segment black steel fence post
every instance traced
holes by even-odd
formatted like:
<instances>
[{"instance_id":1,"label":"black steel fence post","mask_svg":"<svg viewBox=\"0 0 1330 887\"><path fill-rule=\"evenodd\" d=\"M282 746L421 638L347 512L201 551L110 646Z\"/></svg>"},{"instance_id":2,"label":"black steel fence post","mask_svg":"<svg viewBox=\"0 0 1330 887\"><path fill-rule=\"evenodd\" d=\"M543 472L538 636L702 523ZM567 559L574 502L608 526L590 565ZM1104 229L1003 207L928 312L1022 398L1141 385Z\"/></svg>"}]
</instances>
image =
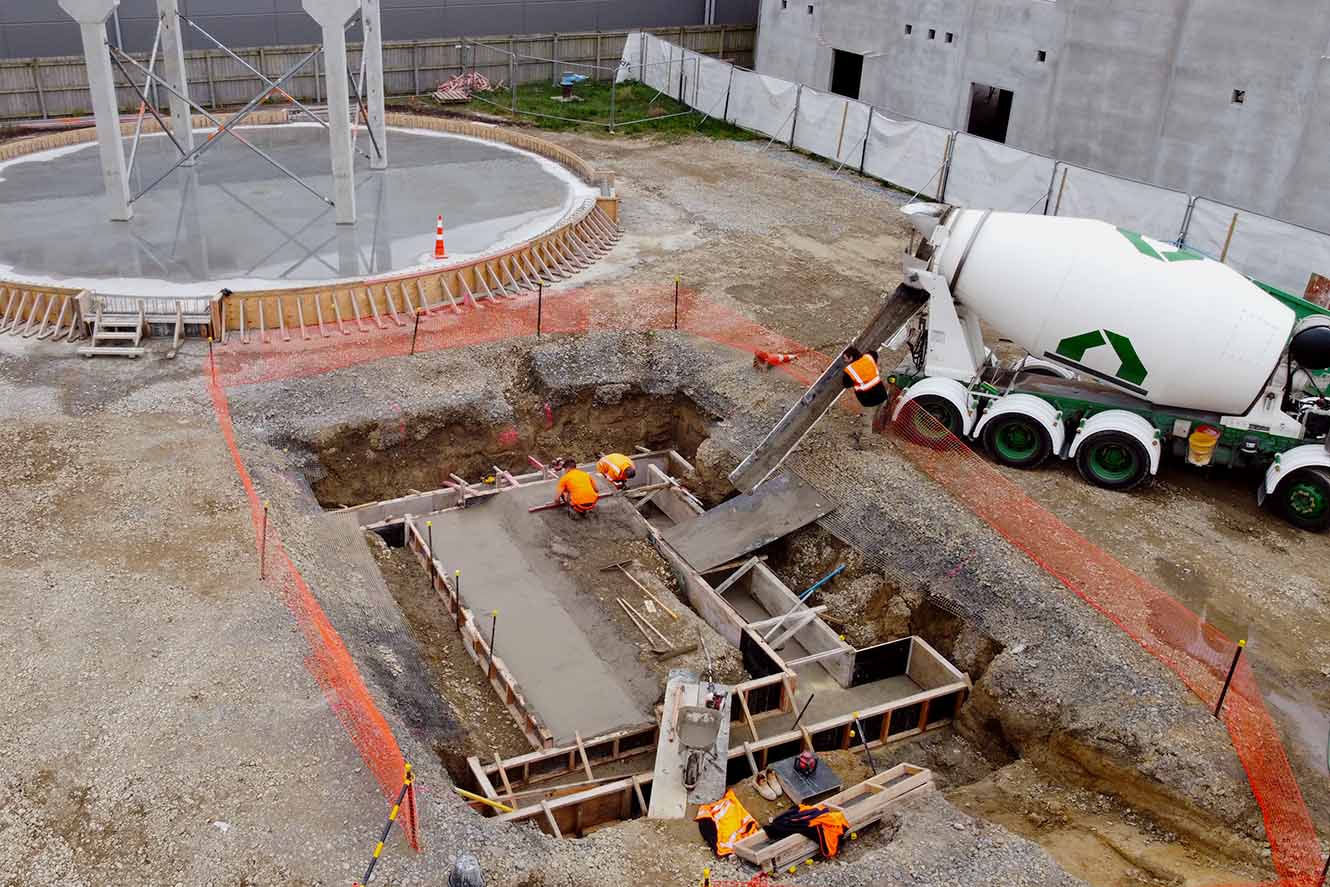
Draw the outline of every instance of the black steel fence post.
<instances>
[{"instance_id":1,"label":"black steel fence post","mask_svg":"<svg viewBox=\"0 0 1330 887\"><path fill-rule=\"evenodd\" d=\"M260 554L260 580L265 579L266 555L266 541L268 518L269 504L264 501L261 523Z\"/></svg>"},{"instance_id":2,"label":"black steel fence post","mask_svg":"<svg viewBox=\"0 0 1330 887\"><path fill-rule=\"evenodd\" d=\"M674 315L673 328L676 332L679 328L679 302L680 284L681 278L676 275L674 290Z\"/></svg>"},{"instance_id":3,"label":"black steel fence post","mask_svg":"<svg viewBox=\"0 0 1330 887\"><path fill-rule=\"evenodd\" d=\"M1237 648L1217 703L1214 713L1215 718L1220 718L1221 711L1228 692L1242 653L1245 648L1246 640L1239 640Z\"/></svg>"},{"instance_id":4,"label":"black steel fence post","mask_svg":"<svg viewBox=\"0 0 1330 887\"><path fill-rule=\"evenodd\" d=\"M415 314L415 321L413 331L411 346L411 355L416 354L416 347L421 315L421 311L418 309Z\"/></svg>"},{"instance_id":5,"label":"black steel fence post","mask_svg":"<svg viewBox=\"0 0 1330 887\"><path fill-rule=\"evenodd\" d=\"M537 327L537 335L539 339L542 335L543 317L543 282L538 285L538 304Z\"/></svg>"}]
</instances>

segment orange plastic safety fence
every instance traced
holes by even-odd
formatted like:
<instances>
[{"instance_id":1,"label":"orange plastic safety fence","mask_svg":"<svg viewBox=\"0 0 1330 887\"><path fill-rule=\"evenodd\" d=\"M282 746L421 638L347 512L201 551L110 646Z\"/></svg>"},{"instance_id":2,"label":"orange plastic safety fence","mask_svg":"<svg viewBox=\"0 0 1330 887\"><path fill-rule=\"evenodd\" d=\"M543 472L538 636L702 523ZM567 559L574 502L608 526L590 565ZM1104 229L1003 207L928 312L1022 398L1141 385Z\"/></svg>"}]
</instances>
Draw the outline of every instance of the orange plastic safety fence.
<instances>
[{"instance_id":1,"label":"orange plastic safety fence","mask_svg":"<svg viewBox=\"0 0 1330 887\"><path fill-rule=\"evenodd\" d=\"M1214 708L1235 654L1237 643L1059 520L947 430L935 417L913 401L904 403L891 427L904 455L1013 544L1163 662L1204 702ZM1264 703L1246 655L1240 661L1221 714L1262 813L1275 869L1283 885L1314 885L1319 881L1322 858L1315 828L1274 723Z\"/></svg>"},{"instance_id":2,"label":"orange plastic safety fence","mask_svg":"<svg viewBox=\"0 0 1330 887\"><path fill-rule=\"evenodd\" d=\"M681 287L676 304L674 285L643 287L588 287L481 302L479 307L435 310L382 330L366 323L363 331L350 321L341 330L334 324L291 331L289 341L274 331L250 334L246 343L235 333L229 334L227 345L216 347L214 358L217 380L223 387L305 377L382 359L495 342L522 336L546 335L616 330L656 331L677 329L743 350L798 353L798 360L776 368L807 382L821 369L809 373L807 366L821 367L826 361L795 341L766 329L733 310Z\"/></svg>"},{"instance_id":3,"label":"orange plastic safety fence","mask_svg":"<svg viewBox=\"0 0 1330 887\"><path fill-rule=\"evenodd\" d=\"M279 595L295 618L310 650L304 664L320 686L330 706L388 799L395 801L402 788L406 763L391 729L377 707L343 641L283 547L280 536L272 521L268 519L254 484L237 447L226 394L221 386L210 381L208 385L221 431L229 449L249 502L256 538L256 548L262 552L265 583ZM420 850L415 792L408 792L400 814L400 824L413 850Z\"/></svg>"}]
</instances>

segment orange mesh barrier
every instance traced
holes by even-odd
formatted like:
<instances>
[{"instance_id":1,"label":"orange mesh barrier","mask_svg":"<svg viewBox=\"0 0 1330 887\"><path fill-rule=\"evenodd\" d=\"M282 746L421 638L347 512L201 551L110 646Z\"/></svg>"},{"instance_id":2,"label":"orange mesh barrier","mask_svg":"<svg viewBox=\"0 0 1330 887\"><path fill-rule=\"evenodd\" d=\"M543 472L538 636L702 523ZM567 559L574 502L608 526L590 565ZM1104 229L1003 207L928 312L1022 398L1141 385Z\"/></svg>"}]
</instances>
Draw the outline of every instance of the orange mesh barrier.
<instances>
[{"instance_id":1,"label":"orange mesh barrier","mask_svg":"<svg viewBox=\"0 0 1330 887\"><path fill-rule=\"evenodd\" d=\"M831 359L692 291L668 286L630 288L588 287L552 292L543 299L528 295L484 303L482 308L424 313L418 322L381 331L320 335L319 330L296 331L288 343L271 334L263 341L219 347L215 357L213 396L230 444L232 438L220 387L309 376L380 359L535 335L538 325L543 333L586 333L601 330L678 330L755 354L755 363L773 366L807 386ZM1192 612L1071 529L927 415L907 405L890 428L902 454L1020 550L1167 665L1202 700L1214 706L1236 644ZM1222 715L1263 815L1273 863L1283 887L1318 887L1322 856L1311 818L1246 656L1238 667ZM388 794L400 786L400 753L377 713L339 639L334 646L355 681L343 678L336 686L353 685L375 716L371 718L342 717ZM255 510L259 503L237 454L235 458ZM312 605L318 607L283 554L280 558ZM774 355L799 355L794 361L769 359ZM334 708L353 710L353 704L334 702ZM854 410L853 400L841 398L840 405Z\"/></svg>"},{"instance_id":2,"label":"orange mesh barrier","mask_svg":"<svg viewBox=\"0 0 1330 887\"><path fill-rule=\"evenodd\" d=\"M1214 708L1238 645L1197 615L1070 528L950 433L932 416L909 401L890 426L905 456L1010 542L1116 625L1172 670L1203 701ZM1262 813L1276 872L1284 885L1314 885L1319 881L1322 857L1314 826L1273 721L1266 708L1246 655L1242 656L1221 714Z\"/></svg>"},{"instance_id":3,"label":"orange mesh barrier","mask_svg":"<svg viewBox=\"0 0 1330 887\"><path fill-rule=\"evenodd\" d=\"M395 801L403 785L406 763L391 730L371 696L341 638L284 549L278 532L266 517L260 498L236 445L226 392L215 383L208 384L220 428L247 496L256 535L256 548L263 552L265 584L279 595L295 618L310 649L304 664L322 689L328 703L388 799ZM412 849L420 850L415 792L408 792L401 813L401 826Z\"/></svg>"},{"instance_id":4,"label":"orange mesh barrier","mask_svg":"<svg viewBox=\"0 0 1330 887\"><path fill-rule=\"evenodd\" d=\"M341 333L333 323L326 326L326 336L315 326L292 332L288 342L272 331L261 336L256 332L247 345L233 335L226 346L217 346L214 358L218 383L228 386L306 377L377 360L536 335L538 323L542 334L577 333L616 330L669 330L675 326L675 290L673 285L629 288L587 287L548 292L541 298L533 294L482 302L478 308L435 309L399 326ZM678 329L742 350L799 353L797 361L777 367L807 383L821 370L808 372L806 365L822 366L826 362L800 345L689 289L678 290Z\"/></svg>"}]
</instances>

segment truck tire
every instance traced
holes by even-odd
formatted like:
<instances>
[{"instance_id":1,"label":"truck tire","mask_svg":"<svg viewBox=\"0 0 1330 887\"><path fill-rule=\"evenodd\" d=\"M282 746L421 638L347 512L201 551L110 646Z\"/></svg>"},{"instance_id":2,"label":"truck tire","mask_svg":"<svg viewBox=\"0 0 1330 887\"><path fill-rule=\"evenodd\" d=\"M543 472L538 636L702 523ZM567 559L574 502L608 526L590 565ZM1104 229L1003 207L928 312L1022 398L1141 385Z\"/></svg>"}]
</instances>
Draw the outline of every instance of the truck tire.
<instances>
[{"instance_id":1,"label":"truck tire","mask_svg":"<svg viewBox=\"0 0 1330 887\"><path fill-rule=\"evenodd\" d=\"M992 459L1000 464L1021 469L1034 469L1043 463L1051 453L1052 445L1049 433L1036 418L1021 413L1006 413L992 419L984 429L983 440L985 448Z\"/></svg>"},{"instance_id":2,"label":"truck tire","mask_svg":"<svg viewBox=\"0 0 1330 887\"><path fill-rule=\"evenodd\" d=\"M1091 483L1106 489L1128 491L1139 485L1149 476L1150 468L1149 455L1139 441L1131 435L1120 431L1102 431L1091 435L1082 442L1077 451L1076 462L1082 476Z\"/></svg>"},{"instance_id":3,"label":"truck tire","mask_svg":"<svg viewBox=\"0 0 1330 887\"><path fill-rule=\"evenodd\" d=\"M1320 533L1330 527L1330 471L1316 466L1295 471L1279 485L1276 494L1279 509L1288 521L1301 529Z\"/></svg>"},{"instance_id":4,"label":"truck tire","mask_svg":"<svg viewBox=\"0 0 1330 887\"><path fill-rule=\"evenodd\" d=\"M909 402L905 408L910 411L908 434L913 441L927 446L940 447L953 437L959 438L963 432L963 422L960 412L953 403L940 395L924 394Z\"/></svg>"}]
</instances>

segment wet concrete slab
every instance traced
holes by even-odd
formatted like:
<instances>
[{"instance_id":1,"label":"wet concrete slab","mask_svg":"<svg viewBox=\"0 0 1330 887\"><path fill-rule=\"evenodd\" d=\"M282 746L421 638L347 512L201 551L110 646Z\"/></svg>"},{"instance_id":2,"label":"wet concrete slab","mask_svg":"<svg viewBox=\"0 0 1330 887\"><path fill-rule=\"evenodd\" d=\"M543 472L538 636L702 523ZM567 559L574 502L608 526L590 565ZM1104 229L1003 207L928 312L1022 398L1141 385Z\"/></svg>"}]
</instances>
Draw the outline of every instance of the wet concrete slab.
<instances>
[{"instance_id":1,"label":"wet concrete slab","mask_svg":"<svg viewBox=\"0 0 1330 887\"><path fill-rule=\"evenodd\" d=\"M99 157L95 143L60 149L0 164L0 271L13 278L42 283L89 287L110 293L153 295L186 284L209 296L225 285L238 290L274 283L289 285L386 273L433 261L436 218L443 213L447 248L453 261L488 253L525 241L553 226L593 194L589 187L552 161L499 144L430 132L395 129L388 131L391 168L374 173L366 158L356 155L357 225L336 226L333 208L319 199L332 193L327 132L315 124L238 128L239 134L310 185L313 194L232 138L224 135L193 169L180 168L135 202L132 222L111 222L105 216ZM130 185L135 195L157 180L180 156L170 140L158 134L142 139ZM362 131L357 144L366 152L374 150Z\"/></svg>"},{"instance_id":2,"label":"wet concrete slab","mask_svg":"<svg viewBox=\"0 0 1330 887\"><path fill-rule=\"evenodd\" d=\"M638 666L636 646L600 632L607 621L601 602L580 592L576 579L578 556L569 546L589 552L601 537L645 535L644 524L629 513L633 507L624 499L603 499L597 517L574 521L563 510L529 514L527 508L553 500L554 483L530 485L474 502L470 507L413 519L422 536L428 535L426 520L431 521L435 554L448 570L462 570L462 599L476 616L479 629L488 635L491 610L500 611L495 649L508 666L530 702L559 742L570 741L577 730L584 738L651 720L650 707L656 697L644 698L633 690L627 675Z\"/></svg>"}]
</instances>

